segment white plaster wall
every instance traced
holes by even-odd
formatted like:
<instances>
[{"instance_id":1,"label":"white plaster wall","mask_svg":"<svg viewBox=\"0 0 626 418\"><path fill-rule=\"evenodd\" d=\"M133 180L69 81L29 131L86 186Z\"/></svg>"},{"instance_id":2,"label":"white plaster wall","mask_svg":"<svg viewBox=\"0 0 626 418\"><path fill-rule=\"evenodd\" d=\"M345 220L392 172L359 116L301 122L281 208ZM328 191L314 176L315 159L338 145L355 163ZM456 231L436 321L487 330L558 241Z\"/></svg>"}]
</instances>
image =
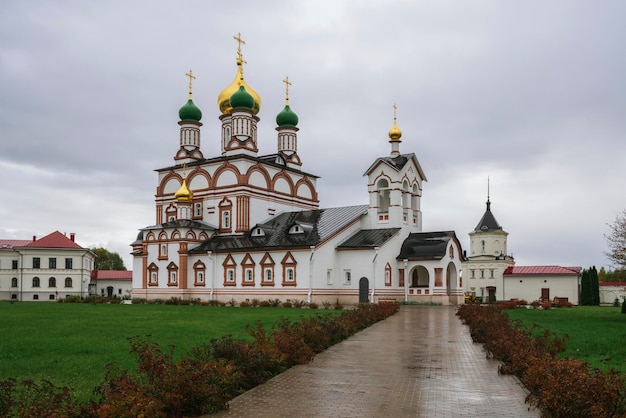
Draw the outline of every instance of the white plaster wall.
<instances>
[{"instance_id":1,"label":"white plaster wall","mask_svg":"<svg viewBox=\"0 0 626 418\"><path fill-rule=\"evenodd\" d=\"M504 278L504 300L508 300L513 298L524 299L530 303L541 298L541 288L550 288L550 300L556 297L567 297L569 302L575 304L579 304L578 291L578 275L556 276L508 276Z\"/></svg>"}]
</instances>

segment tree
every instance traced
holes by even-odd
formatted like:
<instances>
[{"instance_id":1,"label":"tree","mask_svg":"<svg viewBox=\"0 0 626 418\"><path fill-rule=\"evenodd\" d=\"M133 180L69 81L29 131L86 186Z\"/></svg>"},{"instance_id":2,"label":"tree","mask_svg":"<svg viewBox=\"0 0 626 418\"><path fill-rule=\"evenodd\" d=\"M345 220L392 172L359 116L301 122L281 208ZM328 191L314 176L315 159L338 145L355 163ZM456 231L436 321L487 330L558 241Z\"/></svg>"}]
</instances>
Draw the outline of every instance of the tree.
<instances>
[{"instance_id":1,"label":"tree","mask_svg":"<svg viewBox=\"0 0 626 418\"><path fill-rule=\"evenodd\" d=\"M599 284L598 277L598 273L596 268L597 267L593 266L589 271L591 290L591 304L595 306L600 306Z\"/></svg>"},{"instance_id":2,"label":"tree","mask_svg":"<svg viewBox=\"0 0 626 418\"><path fill-rule=\"evenodd\" d=\"M118 253L111 252L103 248L92 248L91 251L96 254L94 270L127 270L122 259Z\"/></svg>"},{"instance_id":3,"label":"tree","mask_svg":"<svg viewBox=\"0 0 626 418\"><path fill-rule=\"evenodd\" d=\"M592 305L592 296L590 274L588 269L584 269L582 273L581 284L580 305Z\"/></svg>"},{"instance_id":4,"label":"tree","mask_svg":"<svg viewBox=\"0 0 626 418\"><path fill-rule=\"evenodd\" d=\"M610 224L607 224L609 228L609 233L604 235L609 249L605 254L610 261L616 266L621 269L626 269L626 210L624 210L619 214L618 214L614 222Z\"/></svg>"}]
</instances>

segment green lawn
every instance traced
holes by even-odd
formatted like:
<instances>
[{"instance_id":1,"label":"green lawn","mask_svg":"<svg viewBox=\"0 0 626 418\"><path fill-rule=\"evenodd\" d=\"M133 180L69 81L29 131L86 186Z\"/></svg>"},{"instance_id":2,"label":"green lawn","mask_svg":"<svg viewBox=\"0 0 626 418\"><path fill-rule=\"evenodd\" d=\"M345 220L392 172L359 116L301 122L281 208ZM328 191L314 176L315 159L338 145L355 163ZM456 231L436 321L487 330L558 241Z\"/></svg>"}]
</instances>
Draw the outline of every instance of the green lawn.
<instances>
[{"instance_id":1,"label":"green lawn","mask_svg":"<svg viewBox=\"0 0 626 418\"><path fill-rule=\"evenodd\" d=\"M511 318L519 320L524 324L529 326L536 324L543 328L548 329L561 335L565 334L569 335L565 357L575 357L587 362L592 366L604 370L612 368L618 371L626 372L626 314L621 314L621 308L613 307L600 307L576 306L571 308L564 308L545 310L524 309L504 310Z\"/></svg>"},{"instance_id":2,"label":"green lawn","mask_svg":"<svg viewBox=\"0 0 626 418\"><path fill-rule=\"evenodd\" d=\"M72 303L0 302L0 381L10 377L18 379L46 379L58 386L70 386L78 399L85 400L89 398L94 387L101 383L108 363L115 362L125 369L135 370L136 366L126 338L141 335L148 335L163 348L175 345L177 354L182 355L194 346L231 334L236 338L250 338L245 327L259 321L267 328L283 317L295 320L318 314L332 314L337 311L288 308L259 308L156 305L89 304Z\"/></svg>"}]
</instances>

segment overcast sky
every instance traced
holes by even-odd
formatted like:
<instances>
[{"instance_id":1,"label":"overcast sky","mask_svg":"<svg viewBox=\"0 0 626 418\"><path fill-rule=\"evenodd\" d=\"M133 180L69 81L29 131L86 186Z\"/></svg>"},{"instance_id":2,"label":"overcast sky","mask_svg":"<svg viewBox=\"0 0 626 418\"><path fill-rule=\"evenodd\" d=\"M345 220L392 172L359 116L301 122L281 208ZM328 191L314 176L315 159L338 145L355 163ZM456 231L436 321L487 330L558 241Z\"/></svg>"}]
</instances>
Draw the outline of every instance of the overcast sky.
<instances>
[{"instance_id":1,"label":"overcast sky","mask_svg":"<svg viewBox=\"0 0 626 418\"><path fill-rule=\"evenodd\" d=\"M155 224L154 197L157 177L154 169L171 165L179 144L178 110L187 100L188 69L195 73L194 101L203 112L202 149L206 158L220 155L217 96L235 77L236 42L232 36L242 33L246 80L261 96L259 144L261 155L276 152L275 115L284 108L284 77L290 76L290 108L299 115L298 151L305 171L319 176L318 189L322 208L368 203L365 171L376 157L390 154L387 132L393 125L393 103L397 103L398 126L403 132L400 152L415 152L427 176L422 199L424 231L455 230L464 249L469 249L469 235L484 213L489 178L493 214L509 235L508 246L518 265L610 266L605 254L607 226L626 206L626 1L428 1L286 0L225 2L144 0L89 2L88 1L1 1L0 7L0 239L28 239L55 231L75 232L80 246L103 246L122 255L128 268L132 268L129 245L142 227Z\"/></svg>"}]
</instances>

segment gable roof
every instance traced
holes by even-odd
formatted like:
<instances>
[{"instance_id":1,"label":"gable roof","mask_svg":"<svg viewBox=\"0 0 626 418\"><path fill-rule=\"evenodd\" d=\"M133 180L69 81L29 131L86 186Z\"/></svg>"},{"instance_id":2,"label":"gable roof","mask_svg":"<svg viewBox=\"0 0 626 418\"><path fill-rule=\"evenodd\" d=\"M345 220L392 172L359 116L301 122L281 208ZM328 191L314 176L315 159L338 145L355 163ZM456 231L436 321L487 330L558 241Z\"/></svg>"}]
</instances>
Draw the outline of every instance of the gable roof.
<instances>
[{"instance_id":1,"label":"gable roof","mask_svg":"<svg viewBox=\"0 0 626 418\"><path fill-rule=\"evenodd\" d=\"M383 245L392 237L402 228L386 228L384 229L376 229L360 230L345 240L337 246L337 249L348 249L371 248L379 247Z\"/></svg>"},{"instance_id":2,"label":"gable roof","mask_svg":"<svg viewBox=\"0 0 626 418\"><path fill-rule=\"evenodd\" d=\"M50 234L43 237L37 240L32 241L23 247L40 248L63 248L68 249L72 248L77 249L84 249L82 247L66 236L58 231L55 231Z\"/></svg>"},{"instance_id":3,"label":"gable roof","mask_svg":"<svg viewBox=\"0 0 626 418\"><path fill-rule=\"evenodd\" d=\"M508 266L504 272L504 275L510 275L508 276L519 275L525 275L523 276L532 275L572 275L577 276L582 268L580 267L572 267L550 266Z\"/></svg>"},{"instance_id":4,"label":"gable roof","mask_svg":"<svg viewBox=\"0 0 626 418\"><path fill-rule=\"evenodd\" d=\"M314 246L324 242L337 233L358 220L367 213L367 205L353 206L281 213L262 223L255 225L246 235L216 235L197 247L190 249L190 253L211 251L218 252L226 252L232 250L305 247ZM290 233L291 228L295 225L301 226L301 233ZM252 232L261 228L263 235L253 235Z\"/></svg>"},{"instance_id":5,"label":"gable roof","mask_svg":"<svg viewBox=\"0 0 626 418\"><path fill-rule=\"evenodd\" d=\"M115 280L132 281L132 271L126 270L93 270L91 276L92 280Z\"/></svg>"},{"instance_id":6,"label":"gable roof","mask_svg":"<svg viewBox=\"0 0 626 418\"><path fill-rule=\"evenodd\" d=\"M406 259L413 260L442 259L446 254L449 240L455 240L459 248L459 253L461 253L461 247L459 242L455 235L454 231L437 231L439 232L412 233L407 237L403 243L400 253L397 257L398 260Z\"/></svg>"},{"instance_id":7,"label":"gable roof","mask_svg":"<svg viewBox=\"0 0 626 418\"><path fill-rule=\"evenodd\" d=\"M363 175L368 175L380 164L385 164L390 167L396 171L400 171L409 161L413 161L413 162L417 169L419 174L423 181L427 181L426 177L416 156L413 152L408 154L402 154L398 156L394 157L389 156L377 158L373 163L366 171Z\"/></svg>"}]
</instances>

